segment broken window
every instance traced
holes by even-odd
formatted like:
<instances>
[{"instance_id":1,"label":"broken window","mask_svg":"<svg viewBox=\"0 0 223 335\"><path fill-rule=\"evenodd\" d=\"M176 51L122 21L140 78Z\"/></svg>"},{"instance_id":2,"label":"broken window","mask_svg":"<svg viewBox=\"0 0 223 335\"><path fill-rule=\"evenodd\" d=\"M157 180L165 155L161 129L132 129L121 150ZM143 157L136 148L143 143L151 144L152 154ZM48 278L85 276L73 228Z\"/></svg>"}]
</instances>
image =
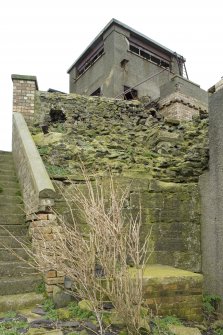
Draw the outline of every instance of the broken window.
<instances>
[{"instance_id":1,"label":"broken window","mask_svg":"<svg viewBox=\"0 0 223 335\"><path fill-rule=\"evenodd\" d=\"M100 86L99 88L92 93L91 96L101 96L102 94Z\"/></svg>"},{"instance_id":2,"label":"broken window","mask_svg":"<svg viewBox=\"0 0 223 335\"><path fill-rule=\"evenodd\" d=\"M89 54L88 55L77 67L77 74L78 76L85 72L88 68L98 60L104 53L104 45L102 44L95 49Z\"/></svg>"},{"instance_id":3,"label":"broken window","mask_svg":"<svg viewBox=\"0 0 223 335\"><path fill-rule=\"evenodd\" d=\"M127 86L124 86L124 91L123 96L124 94L124 100L133 100L138 98L138 91L134 89Z\"/></svg>"},{"instance_id":4,"label":"broken window","mask_svg":"<svg viewBox=\"0 0 223 335\"><path fill-rule=\"evenodd\" d=\"M148 60L158 65L159 66L166 68L170 68L170 61L162 57L160 56L162 55L157 55L153 52L149 50L147 50L143 45L143 47L133 42L129 41L129 50L135 54L136 54L147 60Z\"/></svg>"}]
</instances>

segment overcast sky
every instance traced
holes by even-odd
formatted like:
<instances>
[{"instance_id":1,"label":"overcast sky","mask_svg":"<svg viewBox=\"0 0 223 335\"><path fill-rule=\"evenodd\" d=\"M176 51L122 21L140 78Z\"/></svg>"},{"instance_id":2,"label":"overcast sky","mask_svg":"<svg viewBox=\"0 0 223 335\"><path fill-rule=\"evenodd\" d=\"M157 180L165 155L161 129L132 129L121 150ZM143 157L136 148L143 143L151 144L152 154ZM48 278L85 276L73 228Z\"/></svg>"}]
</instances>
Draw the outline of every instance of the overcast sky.
<instances>
[{"instance_id":1,"label":"overcast sky","mask_svg":"<svg viewBox=\"0 0 223 335\"><path fill-rule=\"evenodd\" d=\"M163 0L154 1L148 0L113 0L109 1L103 0L62 0L47 0L43 1L23 0L1 0L0 7L0 150L11 150L11 125L12 103L12 91L11 74L36 75L40 90L46 90L51 87L68 93L68 77L67 70L80 54L111 19L115 18L170 49L184 56L187 60L186 64L189 78L206 90L220 80L223 75L223 3L219 0L206 1L198 0L191 1Z\"/></svg>"}]
</instances>

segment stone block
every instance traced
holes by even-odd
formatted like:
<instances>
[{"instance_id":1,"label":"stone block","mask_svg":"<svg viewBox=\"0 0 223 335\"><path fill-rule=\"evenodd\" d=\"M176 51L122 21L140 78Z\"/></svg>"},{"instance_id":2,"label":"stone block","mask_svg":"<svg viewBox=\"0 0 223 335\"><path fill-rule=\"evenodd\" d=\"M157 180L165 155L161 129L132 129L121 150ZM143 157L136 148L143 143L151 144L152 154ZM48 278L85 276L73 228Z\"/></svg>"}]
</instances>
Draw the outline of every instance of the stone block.
<instances>
[{"instance_id":1,"label":"stone block","mask_svg":"<svg viewBox=\"0 0 223 335\"><path fill-rule=\"evenodd\" d=\"M195 320L200 321L202 318L202 304L203 276L199 274L166 266L158 265L152 265L147 267L143 277L143 283L144 297L147 304L153 311L157 312L157 306L159 306L158 311L158 315L175 315L190 320Z\"/></svg>"}]
</instances>

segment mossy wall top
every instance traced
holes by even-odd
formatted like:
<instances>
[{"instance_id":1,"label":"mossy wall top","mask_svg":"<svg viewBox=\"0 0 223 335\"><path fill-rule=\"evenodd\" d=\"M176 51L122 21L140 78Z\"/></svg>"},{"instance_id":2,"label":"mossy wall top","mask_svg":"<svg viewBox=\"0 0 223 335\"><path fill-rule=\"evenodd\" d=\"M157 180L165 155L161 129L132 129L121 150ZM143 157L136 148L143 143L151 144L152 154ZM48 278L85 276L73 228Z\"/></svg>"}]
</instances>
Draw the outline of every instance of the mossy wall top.
<instances>
[{"instance_id":1,"label":"mossy wall top","mask_svg":"<svg viewBox=\"0 0 223 335\"><path fill-rule=\"evenodd\" d=\"M128 208L133 212L139 208L139 197L143 208L144 227L147 232L152 227L152 238L154 249L152 261L197 271L200 271L200 220L199 197L197 182L199 177L207 167L208 157L207 128L207 115L202 114L191 121L165 120L160 116L158 103L117 100L99 97L87 97L74 94L66 94L37 92L35 100L35 119L30 128L41 155L52 179L66 180L66 176L70 175L77 182L82 182L80 172L80 162L84 165L88 173L102 175L111 170L116 175L120 183L130 183L137 184L138 188L130 189L129 203ZM159 183L159 188L150 186L155 183Z\"/></svg>"},{"instance_id":2,"label":"mossy wall top","mask_svg":"<svg viewBox=\"0 0 223 335\"><path fill-rule=\"evenodd\" d=\"M174 120L163 121L158 112L158 105L152 106L149 102L143 103L136 101L126 101L94 97L86 97L73 94L62 94L37 92L35 106L36 110L34 126L32 130L36 144L41 148L41 152L49 170L59 167L73 174L78 173L80 160L90 172L100 172L109 169L125 175L131 173L148 174L161 180L178 182L197 181L199 176L207 165L207 119L196 118L192 121L180 123ZM41 129L42 125L48 125L48 133L44 135Z\"/></svg>"}]
</instances>

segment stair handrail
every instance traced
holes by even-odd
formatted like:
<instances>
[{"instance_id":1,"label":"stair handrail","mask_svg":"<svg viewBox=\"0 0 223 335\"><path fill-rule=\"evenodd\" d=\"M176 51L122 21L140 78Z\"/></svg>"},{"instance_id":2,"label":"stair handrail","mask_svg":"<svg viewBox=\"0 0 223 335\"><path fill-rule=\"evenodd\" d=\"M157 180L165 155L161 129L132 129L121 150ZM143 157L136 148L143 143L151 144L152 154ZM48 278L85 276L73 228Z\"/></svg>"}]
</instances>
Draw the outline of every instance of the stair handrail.
<instances>
[{"instance_id":1,"label":"stair handrail","mask_svg":"<svg viewBox=\"0 0 223 335\"><path fill-rule=\"evenodd\" d=\"M45 167L37 148L34 142L25 120L21 113L15 112L17 113L13 113L13 120L12 151L16 169L22 193L26 215L28 215L42 211L46 212L48 208L52 207L54 204L54 200L56 193Z\"/></svg>"}]
</instances>

